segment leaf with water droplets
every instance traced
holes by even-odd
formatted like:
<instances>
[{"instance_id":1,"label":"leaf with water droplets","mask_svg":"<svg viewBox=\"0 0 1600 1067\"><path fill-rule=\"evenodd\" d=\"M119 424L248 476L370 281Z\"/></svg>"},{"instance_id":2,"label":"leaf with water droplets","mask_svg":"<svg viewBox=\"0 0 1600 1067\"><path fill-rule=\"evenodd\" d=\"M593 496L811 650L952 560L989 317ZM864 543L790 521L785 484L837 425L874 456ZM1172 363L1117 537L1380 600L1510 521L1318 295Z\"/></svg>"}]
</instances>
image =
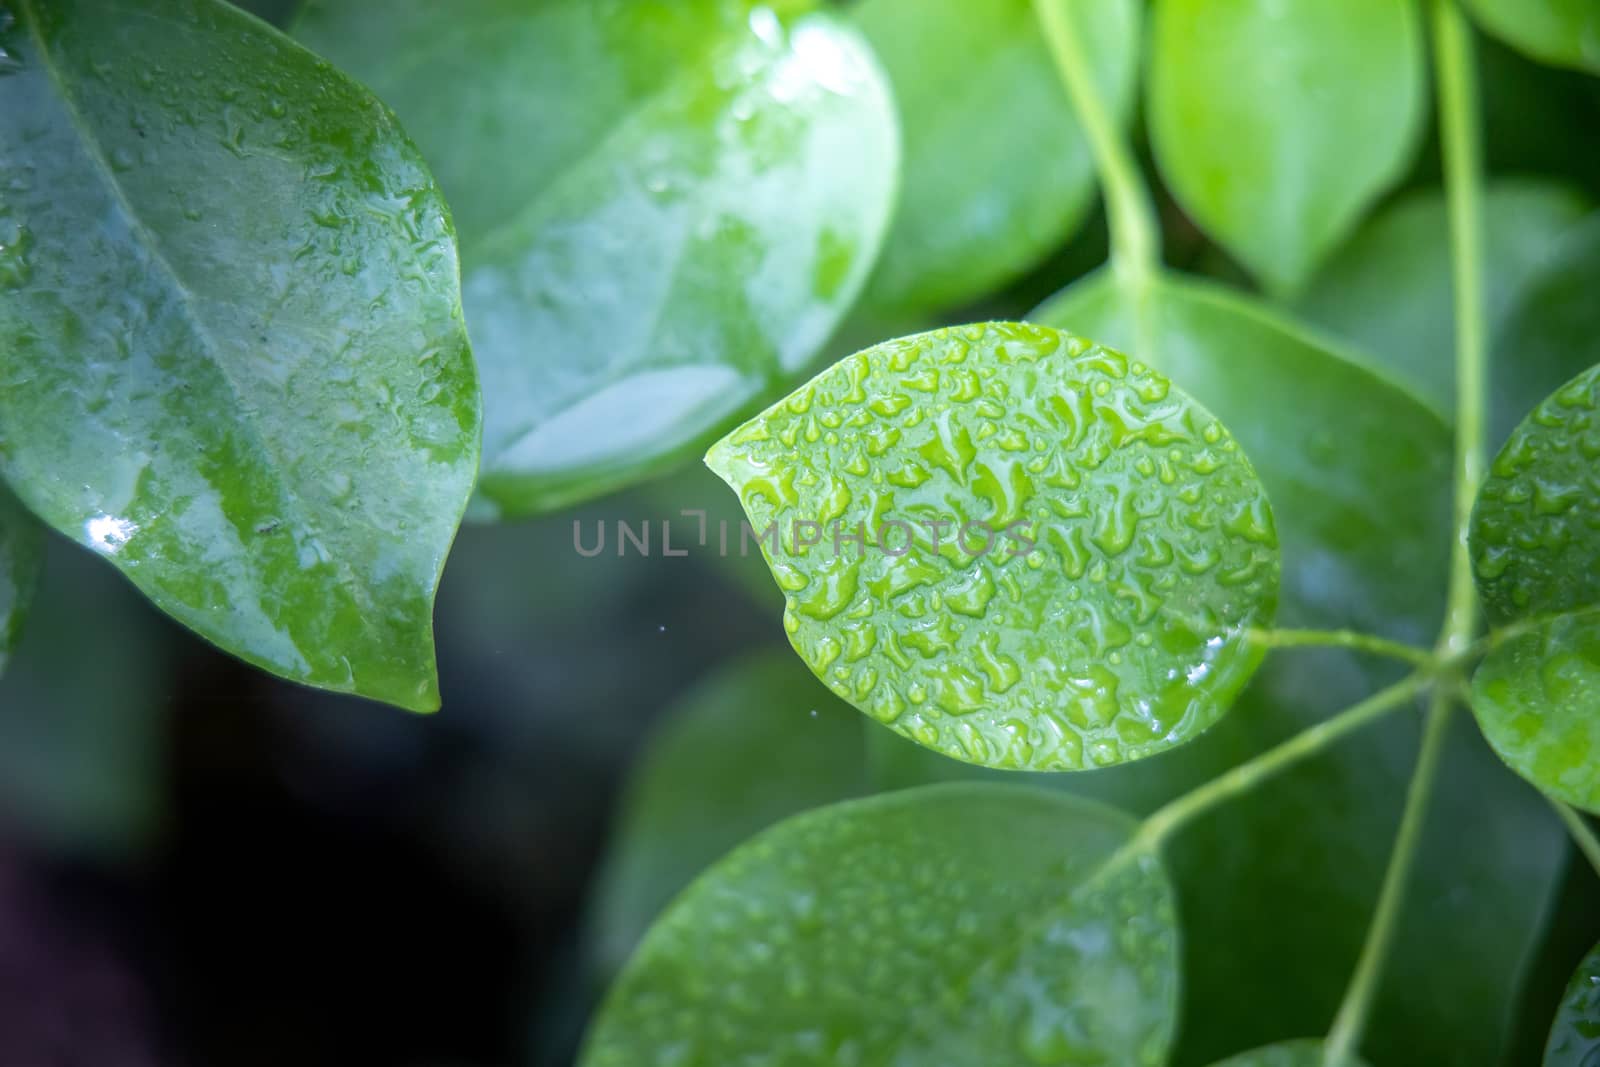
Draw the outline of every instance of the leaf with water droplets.
<instances>
[{"instance_id":1,"label":"leaf with water droplets","mask_svg":"<svg viewBox=\"0 0 1600 1067\"><path fill-rule=\"evenodd\" d=\"M39 525L5 486L0 484L0 673L4 672L6 664L20 634L36 584L43 553L43 535Z\"/></svg>"},{"instance_id":2,"label":"leaf with water droplets","mask_svg":"<svg viewBox=\"0 0 1600 1067\"><path fill-rule=\"evenodd\" d=\"M1486 31L1527 55L1542 62L1600 74L1600 4L1592 0L1465 0L1466 5Z\"/></svg>"},{"instance_id":3,"label":"leaf with water droplets","mask_svg":"<svg viewBox=\"0 0 1600 1067\"><path fill-rule=\"evenodd\" d=\"M1202 228L1274 290L1291 291L1304 282L1319 260L1341 241L1376 197L1402 176L1421 139L1426 110L1423 41L1415 4L1384 0L1158 0L1154 5L1149 95L1150 135L1155 158L1176 199Z\"/></svg>"},{"instance_id":4,"label":"leaf with water droplets","mask_svg":"<svg viewBox=\"0 0 1600 1067\"><path fill-rule=\"evenodd\" d=\"M1080 224L1091 204L1095 186L1092 154L1061 84L1029 0L864 0L853 15L882 60L894 88L905 144L904 185L890 234L864 299L876 312L909 313L951 306L995 290L1048 255ZM1072 6L1100 89L1116 114L1126 117L1135 97L1141 9L1133 0L1099 0Z\"/></svg>"},{"instance_id":5,"label":"leaf with water droplets","mask_svg":"<svg viewBox=\"0 0 1600 1067\"><path fill-rule=\"evenodd\" d=\"M1156 855L1132 843L1133 821L1111 809L1058 794L1009 786L965 785L913 790L824 808L781 823L738 848L697 880L654 926L602 1006L579 1062L585 1067L725 1067L733 1063L780 1062L789 1067L828 1067L859 1063L977 1067L1016 1064L1062 1067L1086 1063L1154 1066L1165 1062L1176 1019L1178 939L1170 885Z\"/></svg>"},{"instance_id":6,"label":"leaf with water droplets","mask_svg":"<svg viewBox=\"0 0 1600 1067\"><path fill-rule=\"evenodd\" d=\"M1556 391L1519 426L1494 461L1475 506L1471 534L1474 571L1489 621L1500 629L1498 639L1472 679L1473 708L1488 740L1512 768L1549 794L1588 810L1600 812L1600 718L1595 697L1600 691L1600 505L1600 366L1595 366Z\"/></svg>"},{"instance_id":7,"label":"leaf with water droplets","mask_svg":"<svg viewBox=\"0 0 1600 1067\"><path fill-rule=\"evenodd\" d=\"M1361 1061L1354 1057L1345 1057L1335 1062L1329 1063L1325 1043L1319 1039L1302 1040L1279 1043L1249 1051L1216 1063L1212 1067L1363 1067Z\"/></svg>"},{"instance_id":8,"label":"leaf with water droplets","mask_svg":"<svg viewBox=\"0 0 1600 1067\"><path fill-rule=\"evenodd\" d=\"M609 975L623 963L662 908L701 871L740 842L781 819L867 792L861 718L814 680L794 656L779 649L734 662L678 700L642 756L633 775L596 892L589 936L592 963Z\"/></svg>"},{"instance_id":9,"label":"leaf with water droplets","mask_svg":"<svg viewBox=\"0 0 1600 1067\"><path fill-rule=\"evenodd\" d=\"M111 561L166 612L246 661L300 682L425 710L438 705L431 618L436 582L471 488L478 456L479 394L460 311L454 236L446 207L419 155L373 96L267 26L215 0L146 0L135 12L112 0L0 0L20 17L3 39L22 67L0 80L0 177L14 241L0 255L0 469L35 515Z\"/></svg>"},{"instance_id":10,"label":"leaf with water droplets","mask_svg":"<svg viewBox=\"0 0 1600 1067\"><path fill-rule=\"evenodd\" d=\"M784 3L785 17L752 0L679 0L645 3L585 0L317 0L301 16L297 35L369 85L396 109L436 167L461 229L465 305L486 396L483 469L477 515L514 515L557 508L637 480L699 450L718 429L793 378L819 350L863 286L887 228L898 180L898 139L888 83L858 32L829 13L794 13L810 3Z\"/></svg>"},{"instance_id":11,"label":"leaf with water droplets","mask_svg":"<svg viewBox=\"0 0 1600 1067\"><path fill-rule=\"evenodd\" d=\"M1267 498L1241 449L1219 422L1160 375L1116 352L1044 327L991 323L919 335L879 345L843 360L715 445L706 461L738 494L786 601L784 625L798 653L835 693L906 737L965 761L1012 769L1076 770L1146 757L1191 739L1216 722L1260 661L1245 632L1270 623L1278 585L1277 539Z\"/></svg>"},{"instance_id":12,"label":"leaf with water droplets","mask_svg":"<svg viewBox=\"0 0 1600 1067\"><path fill-rule=\"evenodd\" d=\"M1544 1053L1543 1067L1593 1067L1600 1059L1600 944L1580 964L1572 978L1554 1021Z\"/></svg>"}]
</instances>

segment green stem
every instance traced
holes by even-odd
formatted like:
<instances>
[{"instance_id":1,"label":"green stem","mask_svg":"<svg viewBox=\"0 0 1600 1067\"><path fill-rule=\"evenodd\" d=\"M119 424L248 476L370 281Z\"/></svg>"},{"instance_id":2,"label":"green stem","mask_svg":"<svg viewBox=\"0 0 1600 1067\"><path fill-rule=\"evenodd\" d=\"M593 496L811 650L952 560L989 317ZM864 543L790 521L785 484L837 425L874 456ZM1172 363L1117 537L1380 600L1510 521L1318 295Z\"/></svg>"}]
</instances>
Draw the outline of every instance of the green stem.
<instances>
[{"instance_id":1,"label":"green stem","mask_svg":"<svg viewBox=\"0 0 1600 1067\"><path fill-rule=\"evenodd\" d=\"M1447 616L1439 647L1444 655L1463 653L1471 644L1477 627L1477 607L1468 542L1472 508L1485 471L1484 440L1485 432L1487 341L1483 269L1483 181L1474 49L1470 26L1454 0L1432 0L1438 94L1452 250L1456 345L1457 408L1456 423L1455 512Z\"/></svg>"},{"instance_id":2,"label":"green stem","mask_svg":"<svg viewBox=\"0 0 1600 1067\"><path fill-rule=\"evenodd\" d=\"M1565 824L1575 844L1588 860L1597 875L1600 875L1600 838L1579 812L1563 802L1551 799L1552 805Z\"/></svg>"},{"instance_id":3,"label":"green stem","mask_svg":"<svg viewBox=\"0 0 1600 1067\"><path fill-rule=\"evenodd\" d=\"M1105 196L1111 240L1113 269L1137 292L1143 290L1159 268L1159 229L1153 204L1134 157L1099 89L1069 8L1073 2L1096 2L1100 0L1033 0L1034 9L1060 76L1089 141Z\"/></svg>"},{"instance_id":4,"label":"green stem","mask_svg":"<svg viewBox=\"0 0 1600 1067\"><path fill-rule=\"evenodd\" d=\"M1224 801L1251 790L1265 780L1294 764L1318 753L1342 737L1408 702L1432 682L1430 674L1419 672L1318 724L1163 806L1145 820L1137 836L1144 845L1158 845L1179 828Z\"/></svg>"},{"instance_id":5,"label":"green stem","mask_svg":"<svg viewBox=\"0 0 1600 1067\"><path fill-rule=\"evenodd\" d=\"M1251 630L1248 635L1248 641L1264 647L1278 649L1314 647L1336 648L1368 653L1409 663L1420 668L1434 668L1440 659L1431 651L1374 635L1348 630L1308 630L1275 628L1267 630Z\"/></svg>"}]
</instances>

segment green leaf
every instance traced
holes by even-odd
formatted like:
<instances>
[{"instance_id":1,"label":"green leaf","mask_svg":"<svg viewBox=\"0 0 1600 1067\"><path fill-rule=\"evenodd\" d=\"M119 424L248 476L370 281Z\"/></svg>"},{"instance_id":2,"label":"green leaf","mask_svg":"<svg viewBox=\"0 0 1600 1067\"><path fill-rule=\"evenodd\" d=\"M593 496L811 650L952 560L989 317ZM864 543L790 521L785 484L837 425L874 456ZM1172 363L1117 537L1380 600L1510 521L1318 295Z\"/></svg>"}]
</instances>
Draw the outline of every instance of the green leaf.
<instances>
[{"instance_id":1,"label":"green leaf","mask_svg":"<svg viewBox=\"0 0 1600 1067\"><path fill-rule=\"evenodd\" d=\"M1360 1060L1348 1056L1334 1064L1328 1063L1324 1042L1318 1038L1280 1043L1256 1049L1219 1062L1213 1067L1362 1067Z\"/></svg>"},{"instance_id":2,"label":"green leaf","mask_svg":"<svg viewBox=\"0 0 1600 1067\"><path fill-rule=\"evenodd\" d=\"M43 554L43 537L41 528L4 485L0 485L0 674L4 673L7 661L20 635L34 591Z\"/></svg>"},{"instance_id":3,"label":"green leaf","mask_svg":"<svg viewBox=\"0 0 1600 1067\"><path fill-rule=\"evenodd\" d=\"M1157 0L1154 11L1148 120L1155 158L1176 199L1203 229L1274 290L1292 291L1305 281L1319 260L1344 238L1375 198L1403 174L1419 144L1425 112L1425 65L1416 5L1387 0Z\"/></svg>"},{"instance_id":4,"label":"green leaf","mask_svg":"<svg viewBox=\"0 0 1600 1067\"><path fill-rule=\"evenodd\" d=\"M1106 272L1078 283L1034 315L1039 320L1139 351L1212 407L1245 446L1274 504L1284 561L1280 619L1284 626L1358 629L1426 645L1442 619L1449 539L1452 438L1442 419L1417 399L1239 293L1173 278L1157 278L1145 299L1145 343L1138 345L1137 299ZM1378 723L1193 824L1169 848L1185 922L1183 1065L1210 1063L1239 1049L1323 1031L1334 1016L1365 938L1417 753L1421 717L1400 715ZM1374 1062L1469 1067L1502 1061L1509 1035L1509 1014L1567 856L1566 836L1546 803L1495 759L1470 721L1453 723L1429 825L1364 1047ZM1052 781L1129 809L1145 812L1317 723L1394 679L1393 667L1346 652L1305 650L1272 654L1228 717L1206 736L1160 759ZM930 764L946 775L959 764L928 758L896 774L895 783L927 781ZM1440 970L1438 945L1457 945L1460 965ZM1461 848L1460 826L1474 827L1473 848Z\"/></svg>"},{"instance_id":5,"label":"green leaf","mask_svg":"<svg viewBox=\"0 0 1600 1067\"><path fill-rule=\"evenodd\" d=\"M1431 190L1413 193L1374 216L1319 272L1296 303L1296 311L1309 321L1328 328L1382 360L1384 366L1444 413L1455 408L1454 329L1449 228L1443 192ZM1538 179L1503 179L1489 184L1484 200L1486 290L1490 328L1498 332L1540 269L1555 258L1563 240L1588 208L1585 197L1565 185ZM1503 360L1494 369L1498 379L1527 373L1512 360ZM1493 394L1498 400L1512 383L1497 381ZM1519 419L1531 401L1516 410ZM1543 395L1557 383L1551 382L1538 395Z\"/></svg>"},{"instance_id":6,"label":"green leaf","mask_svg":"<svg viewBox=\"0 0 1600 1067\"><path fill-rule=\"evenodd\" d=\"M1250 464L1221 423L1159 375L1111 350L1047 328L993 322L886 342L843 360L715 445L706 461L739 495L779 585L788 593L783 622L797 651L834 692L903 735L960 760L1014 769L1075 770L1147 757L1197 736L1219 719L1260 660L1245 632L1270 623L1278 584L1277 540L1270 507Z\"/></svg>"},{"instance_id":7,"label":"green leaf","mask_svg":"<svg viewBox=\"0 0 1600 1067\"><path fill-rule=\"evenodd\" d=\"M419 156L388 112L364 90L260 22L214 0L149 0L133 12L112 0L4 0L6 76L0 79L0 182L8 191L0 231L9 235L0 265L0 469L35 515L110 560L164 610L230 652L292 680L423 710L438 706L430 613L437 579L471 487L478 456L479 396L459 306L453 234L447 209Z\"/></svg>"},{"instance_id":8,"label":"green leaf","mask_svg":"<svg viewBox=\"0 0 1600 1067\"><path fill-rule=\"evenodd\" d=\"M1600 74L1600 6L1592 0L1464 0L1485 30L1527 55L1542 62Z\"/></svg>"},{"instance_id":9,"label":"green leaf","mask_svg":"<svg viewBox=\"0 0 1600 1067\"><path fill-rule=\"evenodd\" d=\"M1596 946L1582 962L1574 974L1552 1026L1543 1061L1544 1067L1591 1067L1600 1055L1600 946Z\"/></svg>"},{"instance_id":10,"label":"green leaf","mask_svg":"<svg viewBox=\"0 0 1600 1067\"><path fill-rule=\"evenodd\" d=\"M815 681L793 655L782 651L761 653L732 663L677 701L635 769L596 892L590 939L592 956L603 973L612 973L624 962L663 907L698 874L744 839L784 818L866 792L862 719Z\"/></svg>"},{"instance_id":11,"label":"green leaf","mask_svg":"<svg viewBox=\"0 0 1600 1067\"><path fill-rule=\"evenodd\" d=\"M596 4L589 0L464 0L320 0L309 7L298 28L300 37L366 82L396 109L435 165L461 227L465 303L487 400L480 512L518 514L557 508L638 479L701 448L714 429L801 370L826 340L865 282L889 221L898 180L898 140L889 86L858 32L828 15L802 15L783 25L770 9L739 0Z\"/></svg>"},{"instance_id":12,"label":"green leaf","mask_svg":"<svg viewBox=\"0 0 1600 1067\"><path fill-rule=\"evenodd\" d=\"M911 791L832 806L786 821L742 846L700 878L651 930L598 1016L580 1062L586 1067L633 1067L671 1055L680 1067L716 1067L760 1060L798 1067L869 1063L983 1067L1022 1062L1042 1065L1163 1063L1176 1020L1177 934L1169 884L1157 858L1130 844L1134 823L1114 811L1069 797L1012 787L967 785Z\"/></svg>"},{"instance_id":13,"label":"green leaf","mask_svg":"<svg viewBox=\"0 0 1600 1067\"><path fill-rule=\"evenodd\" d=\"M1508 765L1548 793L1587 810L1600 812L1600 714L1596 714L1595 694L1600 691L1600 519L1600 368L1599 364L1562 387L1529 415L1498 454L1477 499L1471 533L1475 576L1490 622L1506 628L1473 677L1473 706L1486 737Z\"/></svg>"},{"instance_id":14,"label":"green leaf","mask_svg":"<svg viewBox=\"0 0 1600 1067\"><path fill-rule=\"evenodd\" d=\"M890 235L864 299L877 310L893 313L935 310L983 296L1035 265L1080 225L1092 201L1095 184L1092 154L1066 96L1028 0L865 0L855 11L856 21L877 51L892 82L901 117L905 149L904 186ZM1133 0L1097 0L1074 8L1099 87L1115 113L1125 116L1131 111L1136 88L1141 9Z\"/></svg>"}]
</instances>

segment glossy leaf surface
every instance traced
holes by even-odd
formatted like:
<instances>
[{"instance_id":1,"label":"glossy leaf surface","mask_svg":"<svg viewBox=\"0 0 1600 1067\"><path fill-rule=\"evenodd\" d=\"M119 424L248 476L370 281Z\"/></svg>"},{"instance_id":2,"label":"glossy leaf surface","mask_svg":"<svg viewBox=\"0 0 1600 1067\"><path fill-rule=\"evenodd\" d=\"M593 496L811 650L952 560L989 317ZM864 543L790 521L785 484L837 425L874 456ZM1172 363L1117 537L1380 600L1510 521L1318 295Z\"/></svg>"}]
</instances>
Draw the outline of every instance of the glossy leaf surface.
<instances>
[{"instance_id":1,"label":"glossy leaf surface","mask_svg":"<svg viewBox=\"0 0 1600 1067\"><path fill-rule=\"evenodd\" d=\"M150 0L134 14L110 0L4 0L7 73L0 81L0 181L6 182L0 279L0 467L34 514L115 564L163 609L235 655L296 681L424 710L438 705L430 616L437 579L470 490L478 457L479 395L460 312L453 233L446 207L419 156L386 110L364 90L266 26L215 0Z\"/></svg>"},{"instance_id":2,"label":"glossy leaf surface","mask_svg":"<svg viewBox=\"0 0 1600 1067\"><path fill-rule=\"evenodd\" d=\"M1176 1019L1177 935L1169 883L1156 857L1127 847L1134 824L1119 813L1074 798L1015 787L965 785L911 791L823 808L780 824L737 849L698 880L655 925L602 1008L580 1062L586 1067L640 1067L647 1064L712 1067L765 1060L793 1067L831 1067L843 1063L985 1067L1016 1062L1063 1067L1089 1062L1153 1066L1164 1062Z\"/></svg>"},{"instance_id":3,"label":"glossy leaf surface","mask_svg":"<svg viewBox=\"0 0 1600 1067\"><path fill-rule=\"evenodd\" d=\"M881 59L893 85L905 146L904 184L894 222L865 298L875 309L887 312L934 310L977 298L1003 285L1053 251L1082 220L1091 203L1095 185L1092 155L1046 46L1030 0L864 0L853 16ZM1099 0L1072 8L1101 93L1118 115L1128 115L1135 95L1141 9L1133 0Z\"/></svg>"},{"instance_id":4,"label":"glossy leaf surface","mask_svg":"<svg viewBox=\"0 0 1600 1067\"><path fill-rule=\"evenodd\" d=\"M1105 273L1073 286L1034 315L1036 319L1138 351L1215 410L1245 446L1273 501L1283 553L1281 625L1365 630L1421 644L1431 643L1441 619L1449 539L1451 434L1429 407L1239 293L1170 278L1158 279L1145 301L1145 342L1138 342L1137 301ZM1184 924L1185 1023L1175 1065L1200 1067L1252 1046L1323 1032L1333 1018L1365 937L1416 757L1420 721L1402 711L1218 809L1183 832L1170 850ZM1424 1063L1465 1067L1501 1061L1510 1036L1509 1011L1545 924L1547 903L1567 858L1565 835L1547 805L1488 750L1473 723L1461 715L1451 729L1438 792L1364 1048L1374 1063ZM1229 716L1206 736L1158 760L1055 781L1131 810L1148 811L1362 699L1396 676L1392 667L1343 651L1273 652ZM960 766L910 752L900 783L926 781ZM1461 965L1440 970L1440 943L1457 944ZM1462 825L1474 827L1474 848L1461 848Z\"/></svg>"},{"instance_id":5,"label":"glossy leaf surface","mask_svg":"<svg viewBox=\"0 0 1600 1067\"><path fill-rule=\"evenodd\" d=\"M1358 1059L1348 1057L1330 1064L1327 1058L1324 1042L1319 1039L1313 1039L1280 1043L1256 1049L1219 1062L1213 1067L1364 1067Z\"/></svg>"},{"instance_id":6,"label":"glossy leaf surface","mask_svg":"<svg viewBox=\"0 0 1600 1067\"><path fill-rule=\"evenodd\" d=\"M43 543L42 531L33 518L4 486L0 484L0 673L4 672L10 654L20 635L36 583L42 559Z\"/></svg>"},{"instance_id":7,"label":"glossy leaf surface","mask_svg":"<svg viewBox=\"0 0 1600 1067\"><path fill-rule=\"evenodd\" d=\"M1483 28L1529 56L1544 62L1600 74L1600 7L1591 0L1465 0L1466 7L1471 10Z\"/></svg>"},{"instance_id":8,"label":"glossy leaf surface","mask_svg":"<svg viewBox=\"0 0 1600 1067\"><path fill-rule=\"evenodd\" d=\"M1600 945L1582 961L1574 975L1554 1021L1545 1051L1543 1067L1591 1067L1600 1056Z\"/></svg>"},{"instance_id":9,"label":"glossy leaf surface","mask_svg":"<svg viewBox=\"0 0 1600 1067\"><path fill-rule=\"evenodd\" d=\"M607 974L619 967L666 904L697 875L739 843L781 819L867 792L863 753L863 720L813 679L791 653L779 649L734 662L678 701L645 751L633 775L597 892L590 944L595 963Z\"/></svg>"},{"instance_id":10,"label":"glossy leaf surface","mask_svg":"<svg viewBox=\"0 0 1600 1067\"><path fill-rule=\"evenodd\" d=\"M460 224L466 308L487 401L480 511L518 514L557 508L639 478L702 446L713 430L805 365L823 343L864 284L887 227L898 180L898 138L889 88L859 33L828 15L801 15L784 24L770 9L740 0L467 0L317 0L298 23L298 36L367 83L396 109L436 167Z\"/></svg>"},{"instance_id":11,"label":"glossy leaf surface","mask_svg":"<svg viewBox=\"0 0 1600 1067\"><path fill-rule=\"evenodd\" d=\"M1156 159L1175 197L1197 223L1273 290L1292 291L1359 220L1374 198L1401 176L1418 143L1425 113L1423 44L1416 5L1387 0L1158 0L1154 7L1149 94L1150 135Z\"/></svg>"},{"instance_id":12,"label":"glossy leaf surface","mask_svg":"<svg viewBox=\"0 0 1600 1067\"><path fill-rule=\"evenodd\" d=\"M1553 394L1515 431L1492 465L1473 514L1472 560L1487 615L1507 633L1483 661L1473 679L1473 705L1487 738L1511 767L1550 794L1591 811L1600 811L1600 720L1595 701L1600 688L1600 493L1600 366L1595 366Z\"/></svg>"},{"instance_id":13,"label":"glossy leaf surface","mask_svg":"<svg viewBox=\"0 0 1600 1067\"><path fill-rule=\"evenodd\" d=\"M1014 769L1073 770L1143 758L1193 738L1220 718L1259 660L1244 632L1271 622L1278 581L1277 541L1268 500L1242 451L1218 421L1159 375L1113 351L1047 328L991 322L887 342L845 359L714 446L706 461L739 495L787 602L783 622L798 653L834 692L901 734L960 760Z\"/></svg>"},{"instance_id":14,"label":"glossy leaf surface","mask_svg":"<svg viewBox=\"0 0 1600 1067\"><path fill-rule=\"evenodd\" d=\"M1309 321L1329 329L1381 360L1384 367L1445 413L1455 407L1454 334L1449 231L1443 192L1431 190L1412 194L1377 214L1320 270L1296 304L1296 311ZM1556 258L1565 238L1589 207L1580 193L1557 183L1532 180L1503 180L1489 184L1484 201L1486 293L1491 334L1498 333L1544 265ZM1528 370L1513 350L1494 369L1497 385ZM1498 387L1491 392L1498 404L1509 390ZM1532 401L1516 410L1515 419L1525 414ZM1549 381L1539 396L1559 384Z\"/></svg>"}]
</instances>

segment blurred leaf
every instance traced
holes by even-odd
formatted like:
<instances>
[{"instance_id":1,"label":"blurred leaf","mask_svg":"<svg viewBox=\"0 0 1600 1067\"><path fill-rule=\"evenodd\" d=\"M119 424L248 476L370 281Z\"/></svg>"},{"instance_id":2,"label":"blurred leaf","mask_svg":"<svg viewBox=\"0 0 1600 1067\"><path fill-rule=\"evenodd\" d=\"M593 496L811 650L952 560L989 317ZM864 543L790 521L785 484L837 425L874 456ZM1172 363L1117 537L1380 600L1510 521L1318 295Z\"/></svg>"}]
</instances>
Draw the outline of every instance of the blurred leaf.
<instances>
[{"instance_id":1,"label":"blurred leaf","mask_svg":"<svg viewBox=\"0 0 1600 1067\"><path fill-rule=\"evenodd\" d=\"M8 659L20 636L33 594L43 553L43 533L38 524L4 485L0 483L0 675L4 674Z\"/></svg>"},{"instance_id":2,"label":"blurred leaf","mask_svg":"<svg viewBox=\"0 0 1600 1067\"><path fill-rule=\"evenodd\" d=\"M818 351L864 284L888 224L898 180L898 153L891 90L857 31L824 14L802 15L782 25L770 9L739 0L653 0L635 3L391 0L316 0L298 23L301 38L363 79L396 108L438 169L462 232L465 301L487 401L480 514L520 514L557 508L641 478L697 450L719 425L801 368Z\"/></svg>"},{"instance_id":3,"label":"blurred leaf","mask_svg":"<svg viewBox=\"0 0 1600 1067\"><path fill-rule=\"evenodd\" d=\"M700 878L653 928L600 1011L580 1062L587 1067L637 1067L671 1050L684 1067L717 1067L762 1059L795 1067L863 1063L938 1063L946 1067L995 1067L999 1064L1161 1063L1176 1022L1177 934L1169 884L1157 858L1129 844L1134 823L1114 811L1058 794L1012 787L967 785L912 791L837 805L790 819L740 847Z\"/></svg>"},{"instance_id":4,"label":"blurred leaf","mask_svg":"<svg viewBox=\"0 0 1600 1067\"><path fill-rule=\"evenodd\" d=\"M1149 125L1154 154L1175 198L1197 223L1273 290L1289 292L1302 285L1318 262L1342 241L1374 199L1401 176L1419 144L1426 109L1423 41L1415 4L1381 0L1155 0L1150 75Z\"/></svg>"},{"instance_id":5,"label":"blurred leaf","mask_svg":"<svg viewBox=\"0 0 1600 1067\"><path fill-rule=\"evenodd\" d=\"M438 705L430 613L438 575L470 490L477 461L478 391L459 307L453 235L445 206L420 158L385 109L365 91L265 25L215 0L148 0L133 18L114 0L8 1L21 18L4 33L11 60L0 111L0 179L11 192L0 214L0 284L10 290L0 305L0 462L6 479L37 516L115 564L164 610L226 650L294 681L425 710Z\"/></svg>"},{"instance_id":6,"label":"blurred leaf","mask_svg":"<svg viewBox=\"0 0 1600 1067\"><path fill-rule=\"evenodd\" d=\"M799 661L785 650L755 654L726 666L677 702L642 755L633 775L597 890L590 930L590 953L601 974L611 975L620 967L665 905L697 875L739 843L783 818L867 792L864 764L863 721L812 678Z\"/></svg>"},{"instance_id":7,"label":"blurred leaf","mask_svg":"<svg viewBox=\"0 0 1600 1067\"><path fill-rule=\"evenodd\" d=\"M1442 614L1449 537L1451 433L1426 406L1241 295L1175 278L1159 279L1147 299L1147 343L1138 345L1133 300L1105 273L1075 285L1036 314L1039 320L1137 352L1215 409L1246 448L1274 504L1284 562L1280 622L1289 626L1357 628L1415 642L1431 642ZM1185 1026L1177 1067L1208 1064L1241 1048L1324 1031L1336 1011L1366 933L1415 760L1420 723L1405 715L1384 721L1218 810L1182 833L1170 850L1185 924ZM1415 877L1364 1048L1374 1062L1469 1067L1498 1062L1509 1035L1509 1014L1566 857L1566 837L1544 801L1500 765L1464 717L1453 726ZM1228 717L1198 741L1154 761L1068 778L1062 785L1143 812L1317 723L1393 679L1391 668L1332 650L1273 654ZM896 783L928 780L928 762L901 745ZM1439 968L1438 945L1456 945L1457 965ZM1461 848L1461 826L1473 826L1472 848Z\"/></svg>"},{"instance_id":8,"label":"blurred leaf","mask_svg":"<svg viewBox=\"0 0 1600 1067\"><path fill-rule=\"evenodd\" d=\"M1471 533L1475 576L1490 621L1510 630L1491 650L1473 677L1473 707L1488 740L1511 767L1551 795L1591 811L1600 812L1600 715L1596 715L1595 694L1600 691L1600 495L1600 368L1599 364L1561 388L1525 420L1497 456L1477 499Z\"/></svg>"},{"instance_id":9,"label":"blurred leaf","mask_svg":"<svg viewBox=\"0 0 1600 1067\"><path fill-rule=\"evenodd\" d=\"M1545 1052L1544 1067L1592 1067L1600 1053L1600 946L1596 946L1577 969L1554 1021Z\"/></svg>"},{"instance_id":10,"label":"blurred leaf","mask_svg":"<svg viewBox=\"0 0 1600 1067\"><path fill-rule=\"evenodd\" d=\"M1362 1067L1359 1060L1348 1057L1331 1065L1327 1060L1324 1042L1318 1038L1275 1044L1250 1051L1217 1063L1213 1067Z\"/></svg>"},{"instance_id":11,"label":"blurred leaf","mask_svg":"<svg viewBox=\"0 0 1600 1067\"><path fill-rule=\"evenodd\" d=\"M1445 413L1455 410L1454 329L1450 239L1444 194L1437 189L1410 194L1374 217L1319 271L1295 307L1309 321L1328 328L1375 356L1394 374ZM1581 194L1567 186L1540 179L1508 179L1490 183L1484 200L1486 289L1491 330L1502 325L1538 270L1551 261L1564 238L1589 206ZM1498 369L1516 373L1515 366Z\"/></svg>"},{"instance_id":12,"label":"blurred leaf","mask_svg":"<svg viewBox=\"0 0 1600 1067\"><path fill-rule=\"evenodd\" d=\"M1278 581L1277 540L1270 507L1249 462L1220 422L1159 375L1113 351L1047 328L995 322L897 339L848 357L713 446L706 461L739 495L755 530L771 531L761 548L787 598L783 623L796 650L836 694L906 737L960 760L1012 769L1075 770L1144 758L1194 738L1220 719L1259 661L1246 632L1271 623Z\"/></svg>"},{"instance_id":13,"label":"blurred leaf","mask_svg":"<svg viewBox=\"0 0 1600 1067\"><path fill-rule=\"evenodd\" d=\"M936 310L984 296L1038 263L1080 225L1091 203L1095 184L1092 156L1041 35L1029 0L866 0L855 9L855 19L879 55L893 84L905 145L904 188L886 246L868 289L866 302L880 311L896 313ZM1074 8L1101 90L1117 114L1127 116L1135 97L1141 10L1136 0L1096 0Z\"/></svg>"},{"instance_id":14,"label":"blurred leaf","mask_svg":"<svg viewBox=\"0 0 1600 1067\"><path fill-rule=\"evenodd\" d=\"M1483 28L1529 56L1543 62L1600 74L1600 5L1593 0L1464 0Z\"/></svg>"}]
</instances>

